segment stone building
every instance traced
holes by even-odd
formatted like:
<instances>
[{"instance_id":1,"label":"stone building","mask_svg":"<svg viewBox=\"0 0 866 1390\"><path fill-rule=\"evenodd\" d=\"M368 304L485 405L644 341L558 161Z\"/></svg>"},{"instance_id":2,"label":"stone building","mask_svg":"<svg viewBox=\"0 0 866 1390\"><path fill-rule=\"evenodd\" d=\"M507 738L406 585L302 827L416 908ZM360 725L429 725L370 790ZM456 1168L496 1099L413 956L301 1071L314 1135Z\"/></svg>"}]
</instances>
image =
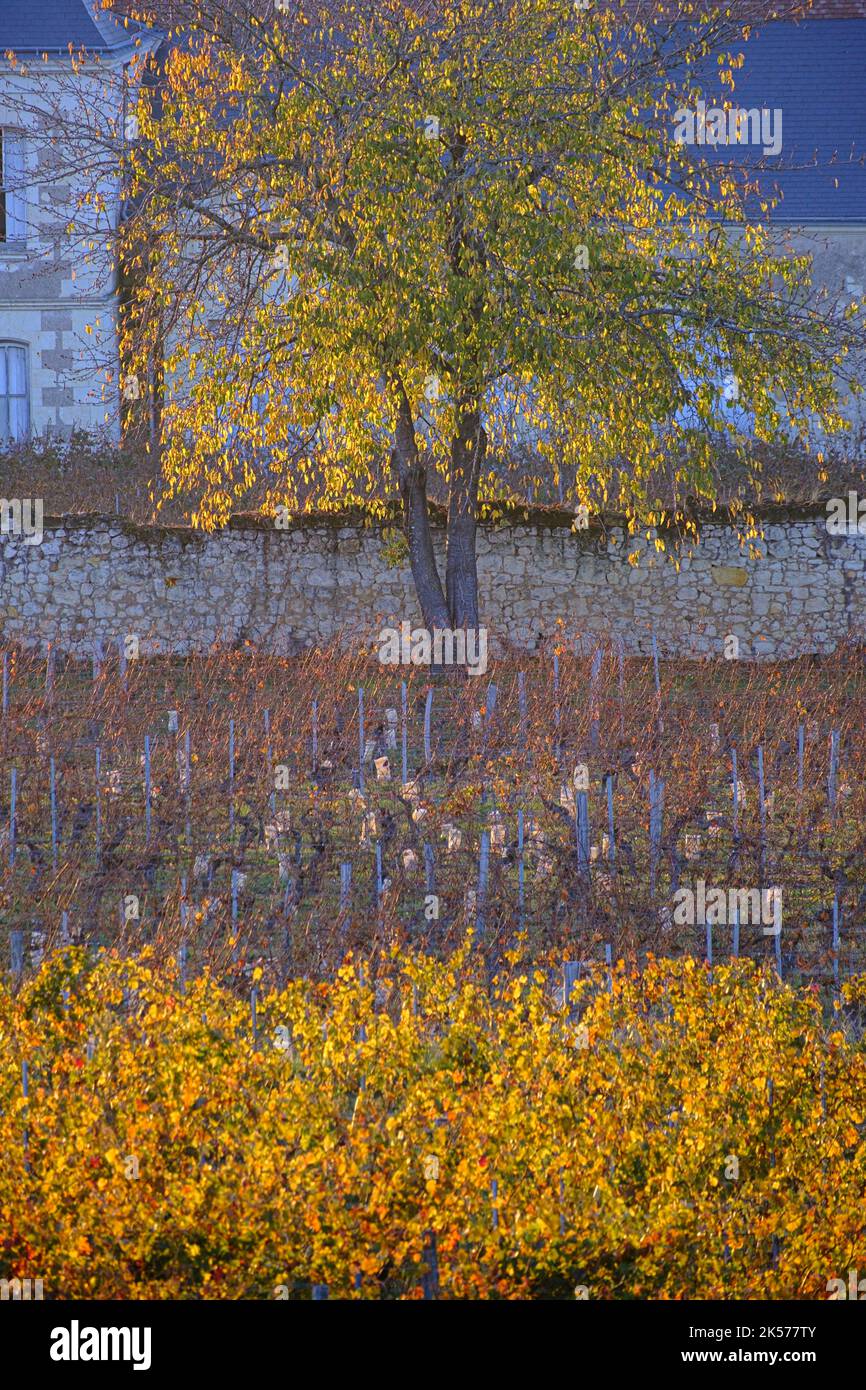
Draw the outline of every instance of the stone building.
<instances>
[{"instance_id":1,"label":"stone building","mask_svg":"<svg viewBox=\"0 0 866 1390\"><path fill-rule=\"evenodd\" d=\"M761 194L777 201L765 219L778 229L783 247L792 254L813 256L812 282L819 296L819 311L841 314L846 304L866 294L866 0L814 0L803 21L786 20L764 24L742 47L743 67L736 72L734 92L726 97L753 118L759 114L777 140L768 147L762 141L742 160ZM854 426L866 424L866 405L862 397L847 404ZM706 106L725 95L716 75L705 86ZM700 151L710 159L729 160L733 151L722 144Z\"/></svg>"},{"instance_id":2,"label":"stone building","mask_svg":"<svg viewBox=\"0 0 866 1390\"><path fill-rule=\"evenodd\" d=\"M84 116L97 117L117 135L117 146L129 134L127 116L131 88L140 76L144 57L155 50L161 35L107 15L98 0L1 0L0 13L0 155L3 179L0 200L0 438L19 440L37 432L67 434L74 428L119 435L117 312L117 277L112 236L120 214L117 176L102 153L88 158Z\"/></svg>"}]
</instances>

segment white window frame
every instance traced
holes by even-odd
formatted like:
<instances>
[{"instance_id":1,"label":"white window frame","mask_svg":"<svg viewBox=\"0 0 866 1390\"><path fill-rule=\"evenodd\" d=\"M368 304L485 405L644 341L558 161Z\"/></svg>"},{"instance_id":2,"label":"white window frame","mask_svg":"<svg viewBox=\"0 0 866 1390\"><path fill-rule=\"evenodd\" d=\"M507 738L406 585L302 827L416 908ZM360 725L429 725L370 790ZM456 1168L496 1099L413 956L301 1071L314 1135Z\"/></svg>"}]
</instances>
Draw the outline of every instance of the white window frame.
<instances>
[{"instance_id":1,"label":"white window frame","mask_svg":"<svg viewBox=\"0 0 866 1390\"><path fill-rule=\"evenodd\" d=\"M11 126L1 126L0 131L0 188L3 196L0 208L0 247L12 248L25 248L28 235L27 183L28 163L27 150L23 132Z\"/></svg>"},{"instance_id":2,"label":"white window frame","mask_svg":"<svg viewBox=\"0 0 866 1390\"><path fill-rule=\"evenodd\" d=\"M0 449L12 442L22 442L30 437L32 424L32 416L30 380L30 359L29 344L20 341L10 340L0 340L0 352L5 360L0 381L5 381L5 390L0 395ZM23 393L12 393L9 388L11 380L10 361L12 351L21 353L23 360L23 375L24 389ZM12 412L10 406L12 400L24 401L24 420L19 432L13 435L11 431L11 420Z\"/></svg>"}]
</instances>

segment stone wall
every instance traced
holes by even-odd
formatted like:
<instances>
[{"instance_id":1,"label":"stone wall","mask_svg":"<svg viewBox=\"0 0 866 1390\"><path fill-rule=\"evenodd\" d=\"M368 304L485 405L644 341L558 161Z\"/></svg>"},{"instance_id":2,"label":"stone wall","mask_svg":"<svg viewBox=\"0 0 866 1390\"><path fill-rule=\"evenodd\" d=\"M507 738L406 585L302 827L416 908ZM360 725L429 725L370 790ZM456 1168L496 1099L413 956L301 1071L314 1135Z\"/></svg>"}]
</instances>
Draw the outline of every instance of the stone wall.
<instances>
[{"instance_id":1,"label":"stone wall","mask_svg":"<svg viewBox=\"0 0 866 1390\"><path fill-rule=\"evenodd\" d=\"M220 641L245 641L285 653L337 640L373 639L384 624L421 623L407 566L387 567L381 533L353 518L305 517L286 530L243 516L213 535L182 528L139 527L110 516L77 516L45 519L42 543L0 534L0 626L8 642L57 641L61 647L89 653L98 637L105 643L135 632L145 649L187 651ZM824 507L773 510L764 513L758 558L751 558L722 514L701 520L700 542L690 555L681 550L679 570L648 541L624 541L621 527L595 522L588 531L574 532L567 514L539 511L517 524L481 530L478 555L483 621L489 629L491 652L509 646L532 649L557 634L621 634L629 651L646 651L654 628L662 654L693 656L722 653L727 635L737 636L743 657L789 656L805 652L825 653L866 635L866 535L829 535ZM628 563L628 551L640 552L638 565Z\"/></svg>"}]
</instances>

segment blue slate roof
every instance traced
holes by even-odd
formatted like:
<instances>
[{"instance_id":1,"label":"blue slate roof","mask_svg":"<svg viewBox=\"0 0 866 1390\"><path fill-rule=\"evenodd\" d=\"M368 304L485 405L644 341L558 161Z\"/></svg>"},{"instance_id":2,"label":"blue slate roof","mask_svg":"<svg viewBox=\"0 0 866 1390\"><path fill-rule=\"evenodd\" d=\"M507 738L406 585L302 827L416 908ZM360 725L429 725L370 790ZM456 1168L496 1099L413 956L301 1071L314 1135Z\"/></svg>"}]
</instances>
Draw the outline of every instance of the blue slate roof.
<instances>
[{"instance_id":1,"label":"blue slate roof","mask_svg":"<svg viewBox=\"0 0 866 1390\"><path fill-rule=\"evenodd\" d=\"M67 51L70 44L76 51L83 48L95 54L106 54L128 45L137 33L143 32L142 26L131 23L128 28L101 9L100 0L0 0L0 52L11 50L17 53Z\"/></svg>"},{"instance_id":2,"label":"blue slate roof","mask_svg":"<svg viewBox=\"0 0 866 1390\"><path fill-rule=\"evenodd\" d=\"M734 73L735 89L721 89L717 77L707 81L704 95L708 107L721 97L741 108L780 109L782 113L782 147L778 156L766 155L745 146L703 148L697 152L708 160L733 160L746 166L758 160L764 168L758 177L763 191L778 189L783 198L771 216L774 221L791 224L866 222L866 18L839 20L813 20L800 23L775 22L754 33L739 49L745 56L744 66Z\"/></svg>"},{"instance_id":3,"label":"blue slate roof","mask_svg":"<svg viewBox=\"0 0 866 1390\"><path fill-rule=\"evenodd\" d=\"M781 109L783 138L780 154L765 156L746 147L702 147L695 152L709 161L734 160L745 167L759 159L763 167L757 177L764 192L779 191L783 199L772 215L775 221L797 224L866 222L866 18L830 19L769 23L741 46L746 64L735 73L735 92L719 88L715 62L708 70L704 94L708 107L724 99L746 109ZM100 0L0 0L0 53L10 49L22 53L86 48L96 54L107 54L130 43L143 27L131 24L126 28L100 8Z\"/></svg>"}]
</instances>

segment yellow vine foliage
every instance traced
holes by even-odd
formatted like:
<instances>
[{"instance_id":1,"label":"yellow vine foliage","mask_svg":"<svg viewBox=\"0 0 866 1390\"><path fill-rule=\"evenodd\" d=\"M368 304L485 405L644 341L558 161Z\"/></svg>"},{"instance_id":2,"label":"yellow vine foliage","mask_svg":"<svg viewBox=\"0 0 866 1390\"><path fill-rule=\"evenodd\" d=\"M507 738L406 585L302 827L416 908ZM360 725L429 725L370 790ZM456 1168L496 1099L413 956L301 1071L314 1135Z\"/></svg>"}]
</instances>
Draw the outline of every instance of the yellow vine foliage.
<instances>
[{"instance_id":1,"label":"yellow vine foliage","mask_svg":"<svg viewBox=\"0 0 866 1390\"><path fill-rule=\"evenodd\" d=\"M326 984L298 981L257 1001L255 1034L250 1006L206 974L185 986L149 958L88 957L78 948L53 956L17 994L0 993L0 1275L43 1278L46 1298L309 1298L311 1282L326 1283L332 1297L419 1298L434 1233L441 1298L566 1297L613 1298L827 1298L827 1283L866 1261L864 1226L866 1055L850 1024L827 1027L816 995L793 990L743 960L711 971L696 962L650 960L640 972L621 964L577 984L565 1008L558 977L512 957L509 971L490 985L469 946L445 962L410 953L387 960L375 983L351 960Z\"/></svg>"}]
</instances>

